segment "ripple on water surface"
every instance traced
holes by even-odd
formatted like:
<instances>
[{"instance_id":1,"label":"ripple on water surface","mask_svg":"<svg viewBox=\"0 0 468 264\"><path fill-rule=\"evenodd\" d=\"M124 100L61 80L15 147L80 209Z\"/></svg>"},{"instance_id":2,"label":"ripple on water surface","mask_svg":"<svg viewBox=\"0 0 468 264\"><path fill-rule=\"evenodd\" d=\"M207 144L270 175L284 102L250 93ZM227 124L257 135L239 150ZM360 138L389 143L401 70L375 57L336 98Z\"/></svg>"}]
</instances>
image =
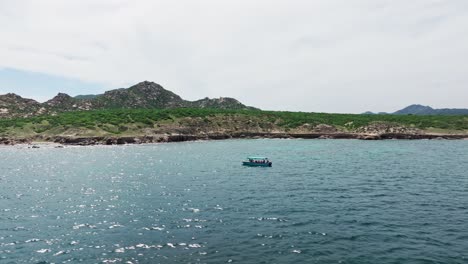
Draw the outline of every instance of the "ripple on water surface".
<instances>
[{"instance_id":1,"label":"ripple on water surface","mask_svg":"<svg viewBox=\"0 0 468 264\"><path fill-rule=\"evenodd\" d=\"M229 140L154 145L78 147L29 149L16 147L0 147L0 263L270 263L467 263L468 227L466 223L468 194L468 141L390 141L368 142L352 140ZM245 155L268 155L274 162L273 168L251 168L239 166Z\"/></svg>"}]
</instances>

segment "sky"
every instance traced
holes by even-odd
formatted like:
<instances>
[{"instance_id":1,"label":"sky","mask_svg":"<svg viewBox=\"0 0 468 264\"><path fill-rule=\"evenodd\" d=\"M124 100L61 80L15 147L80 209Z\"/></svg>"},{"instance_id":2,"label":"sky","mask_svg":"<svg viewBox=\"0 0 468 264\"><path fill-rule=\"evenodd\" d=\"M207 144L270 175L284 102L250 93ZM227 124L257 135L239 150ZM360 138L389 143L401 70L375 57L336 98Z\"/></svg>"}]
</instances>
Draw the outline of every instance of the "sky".
<instances>
[{"instance_id":1,"label":"sky","mask_svg":"<svg viewBox=\"0 0 468 264\"><path fill-rule=\"evenodd\" d=\"M262 109L315 112L358 113L370 110L392 112L414 103L429 105L433 107L468 108L468 0L216 0L177 0L171 1L149 0L0 0L0 94L11 92L43 102L61 91L71 95L101 93L111 89L127 87L145 80L153 81L189 100L194 100L206 97L234 97L242 102Z\"/></svg>"}]
</instances>

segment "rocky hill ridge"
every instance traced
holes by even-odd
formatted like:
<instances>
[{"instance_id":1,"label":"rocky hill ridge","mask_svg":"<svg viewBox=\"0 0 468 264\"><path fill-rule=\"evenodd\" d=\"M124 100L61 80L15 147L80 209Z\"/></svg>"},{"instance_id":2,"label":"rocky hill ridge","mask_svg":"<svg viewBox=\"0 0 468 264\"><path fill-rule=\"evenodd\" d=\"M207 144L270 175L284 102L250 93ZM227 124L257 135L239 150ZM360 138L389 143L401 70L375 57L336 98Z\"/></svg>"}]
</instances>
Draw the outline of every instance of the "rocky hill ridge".
<instances>
[{"instance_id":1,"label":"rocky hill ridge","mask_svg":"<svg viewBox=\"0 0 468 264\"><path fill-rule=\"evenodd\" d=\"M44 103L40 103L32 99L27 99L15 94L9 93L4 95L0 95L0 118L27 117L45 114L55 114L68 111L81 111L103 109L112 109L123 108L127 109L148 108L158 108L162 109L186 107L197 108L239 109L256 109L245 105L233 98L216 98L214 99L206 98L195 101L184 100L178 95L170 91L165 89L160 85L155 82L144 81L128 88L123 88L107 91L103 94L72 97L64 93L59 93L53 98Z\"/></svg>"}]
</instances>

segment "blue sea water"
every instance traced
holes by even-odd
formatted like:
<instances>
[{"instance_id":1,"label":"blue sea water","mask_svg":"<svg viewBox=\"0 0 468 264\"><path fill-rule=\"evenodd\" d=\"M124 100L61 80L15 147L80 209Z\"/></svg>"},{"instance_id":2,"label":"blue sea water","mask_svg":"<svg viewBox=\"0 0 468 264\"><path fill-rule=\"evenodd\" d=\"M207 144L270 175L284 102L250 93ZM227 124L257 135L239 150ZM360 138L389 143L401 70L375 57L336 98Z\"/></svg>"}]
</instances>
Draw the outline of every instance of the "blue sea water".
<instances>
[{"instance_id":1,"label":"blue sea water","mask_svg":"<svg viewBox=\"0 0 468 264\"><path fill-rule=\"evenodd\" d=\"M227 140L144 145L81 147L27 149L23 146L0 147L0 263L345 263L468 263L468 141L426 141L290 140ZM267 155L273 162L273 168L241 167L241 160L247 155Z\"/></svg>"}]
</instances>

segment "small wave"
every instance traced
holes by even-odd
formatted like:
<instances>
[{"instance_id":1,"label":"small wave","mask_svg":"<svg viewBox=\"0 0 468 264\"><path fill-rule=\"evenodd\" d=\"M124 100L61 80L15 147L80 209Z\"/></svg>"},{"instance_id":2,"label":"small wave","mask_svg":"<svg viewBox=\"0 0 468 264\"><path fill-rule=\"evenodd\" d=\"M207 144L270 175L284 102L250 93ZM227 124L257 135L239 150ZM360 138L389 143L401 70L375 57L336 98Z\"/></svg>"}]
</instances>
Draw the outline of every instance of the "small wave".
<instances>
[{"instance_id":1,"label":"small wave","mask_svg":"<svg viewBox=\"0 0 468 264\"><path fill-rule=\"evenodd\" d=\"M151 247L145 244L138 244L134 247L140 248L144 248L147 249Z\"/></svg>"},{"instance_id":2,"label":"small wave","mask_svg":"<svg viewBox=\"0 0 468 264\"><path fill-rule=\"evenodd\" d=\"M196 208L188 208L188 210L194 212L192 213L196 213L200 212L200 209Z\"/></svg>"},{"instance_id":3,"label":"small wave","mask_svg":"<svg viewBox=\"0 0 468 264\"><path fill-rule=\"evenodd\" d=\"M38 242L42 240L35 238L34 238L33 239L29 239L24 242L27 243Z\"/></svg>"},{"instance_id":4,"label":"small wave","mask_svg":"<svg viewBox=\"0 0 468 264\"><path fill-rule=\"evenodd\" d=\"M107 228L111 229L119 227L124 227L124 226L119 224L115 224L110 226Z\"/></svg>"},{"instance_id":5,"label":"small wave","mask_svg":"<svg viewBox=\"0 0 468 264\"><path fill-rule=\"evenodd\" d=\"M199 244L193 243L195 244L189 244L188 247L191 248L199 248L203 247Z\"/></svg>"},{"instance_id":6,"label":"small wave","mask_svg":"<svg viewBox=\"0 0 468 264\"><path fill-rule=\"evenodd\" d=\"M121 247L123 248L118 248L113 251L116 253L124 253L125 252L125 248Z\"/></svg>"},{"instance_id":7,"label":"small wave","mask_svg":"<svg viewBox=\"0 0 468 264\"><path fill-rule=\"evenodd\" d=\"M85 224L75 224L72 228L76 230L84 227L87 227L92 229L93 228L97 228L95 227L97 226L93 225L87 223Z\"/></svg>"},{"instance_id":8,"label":"small wave","mask_svg":"<svg viewBox=\"0 0 468 264\"><path fill-rule=\"evenodd\" d=\"M111 259L106 259L101 262L105 263L115 263L120 262L123 260L120 258L115 258Z\"/></svg>"},{"instance_id":9,"label":"small wave","mask_svg":"<svg viewBox=\"0 0 468 264\"><path fill-rule=\"evenodd\" d=\"M58 256L63 254L67 254L68 252L69 251L65 251L61 250L63 251L59 251L53 254L53 256Z\"/></svg>"},{"instance_id":10,"label":"small wave","mask_svg":"<svg viewBox=\"0 0 468 264\"><path fill-rule=\"evenodd\" d=\"M135 248L139 248L148 249L152 248L159 249L163 247L162 245L149 245L141 243L136 245L135 244Z\"/></svg>"},{"instance_id":11,"label":"small wave","mask_svg":"<svg viewBox=\"0 0 468 264\"><path fill-rule=\"evenodd\" d=\"M288 220L282 218L270 217L258 217L260 218L255 218L256 220L261 221L274 221L283 222L287 222Z\"/></svg>"}]
</instances>

